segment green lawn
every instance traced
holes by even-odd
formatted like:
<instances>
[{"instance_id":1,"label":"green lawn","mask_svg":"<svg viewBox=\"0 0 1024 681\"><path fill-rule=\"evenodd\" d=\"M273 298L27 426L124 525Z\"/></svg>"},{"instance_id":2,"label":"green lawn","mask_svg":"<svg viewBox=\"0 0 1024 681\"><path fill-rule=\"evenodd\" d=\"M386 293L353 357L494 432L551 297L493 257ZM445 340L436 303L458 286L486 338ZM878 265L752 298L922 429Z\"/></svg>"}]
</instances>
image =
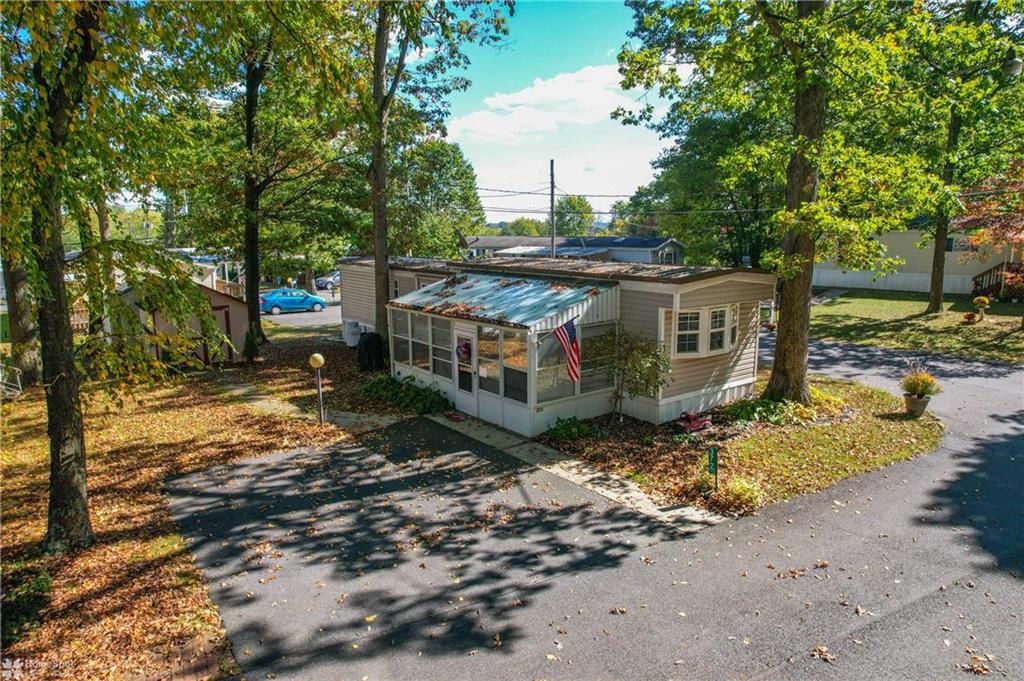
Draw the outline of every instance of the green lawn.
<instances>
[{"instance_id":1,"label":"green lawn","mask_svg":"<svg viewBox=\"0 0 1024 681\"><path fill-rule=\"evenodd\" d=\"M827 303L811 306L811 333L814 338L846 341L869 345L919 350L1024 364L1024 333L1021 329L1021 318L1024 314L1024 304L998 303L992 305L984 322L965 324L963 314L975 310L970 296L947 296L943 313L927 315L923 313L927 300L927 294L881 291L852 290Z\"/></svg>"}]
</instances>

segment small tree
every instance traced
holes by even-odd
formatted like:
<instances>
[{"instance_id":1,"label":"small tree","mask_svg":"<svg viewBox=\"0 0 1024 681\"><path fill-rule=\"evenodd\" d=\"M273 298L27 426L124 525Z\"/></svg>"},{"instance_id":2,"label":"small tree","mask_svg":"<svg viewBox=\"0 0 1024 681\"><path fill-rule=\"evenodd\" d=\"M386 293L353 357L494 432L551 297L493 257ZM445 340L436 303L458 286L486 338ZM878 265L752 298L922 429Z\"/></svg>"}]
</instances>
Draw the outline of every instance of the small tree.
<instances>
[{"instance_id":1,"label":"small tree","mask_svg":"<svg viewBox=\"0 0 1024 681\"><path fill-rule=\"evenodd\" d=\"M622 419L622 405L624 397L634 398L642 396L654 397L662 386L667 384L670 371L670 361L663 345L647 336L633 332L619 325L614 333L604 334L588 344L587 350L595 355L606 358L606 370L613 383L613 391L611 397L614 412Z\"/></svg>"}]
</instances>

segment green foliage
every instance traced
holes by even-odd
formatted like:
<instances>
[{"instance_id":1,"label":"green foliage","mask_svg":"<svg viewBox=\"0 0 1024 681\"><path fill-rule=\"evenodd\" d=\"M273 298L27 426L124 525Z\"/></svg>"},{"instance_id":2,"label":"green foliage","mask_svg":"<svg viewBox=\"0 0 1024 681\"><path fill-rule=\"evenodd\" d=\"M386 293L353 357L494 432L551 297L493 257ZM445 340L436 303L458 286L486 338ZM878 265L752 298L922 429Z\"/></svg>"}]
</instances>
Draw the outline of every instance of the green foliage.
<instances>
[{"instance_id":1,"label":"green foliage","mask_svg":"<svg viewBox=\"0 0 1024 681\"><path fill-rule=\"evenodd\" d=\"M502 230L504 234L515 236L545 236L550 234L550 226L548 222L532 218L524 217L520 217L508 223Z\"/></svg>"},{"instance_id":2,"label":"green foliage","mask_svg":"<svg viewBox=\"0 0 1024 681\"><path fill-rule=\"evenodd\" d=\"M593 426L574 417L566 417L562 418L558 418L554 424L546 431L546 435L557 441L564 442L577 440L591 435L594 431Z\"/></svg>"},{"instance_id":3,"label":"green foliage","mask_svg":"<svg viewBox=\"0 0 1024 681\"><path fill-rule=\"evenodd\" d=\"M905 113L919 99L913 87L900 80L894 60L910 57L901 38L912 13L893 13L883 2L854 6L841 2L831 3L806 17L796 17L795 5L751 4L731 1L667 4L651 0L630 2L634 12L633 43L618 56L625 87L653 88L670 103L664 116L656 120L654 106L616 113L625 123L647 124L661 132L686 138L666 156L658 195L684 209L709 207L782 208L782 170L791 156L806 156L816 168L819 184L813 200L793 210L757 211L764 219L740 224L740 214L724 214L724 236L701 227L699 217L678 219L680 227L704 234L699 251L708 259L735 258L734 238L753 253L756 243L742 244L744 238L768 246L778 244L784 235L806 234L815 240L810 258L835 260L847 269L870 269L884 273L897 265L874 237L886 231L905 229L908 219L951 197L912 147L877 143L862 122L873 115L872 135L894 136L912 119ZM807 79L824 85L828 102L825 133L816 144L792 136L797 77L794 63L807 70ZM803 255L786 257L764 250L763 264L775 267L786 278L810 264ZM732 126L731 140L718 137Z\"/></svg>"},{"instance_id":4,"label":"green foliage","mask_svg":"<svg viewBox=\"0 0 1024 681\"><path fill-rule=\"evenodd\" d=\"M2 644L5 649L22 638L40 618L40 612L49 604L52 587L52 579L44 566L34 563L18 561L4 564L2 577L4 585L2 600L3 617L2 622Z\"/></svg>"},{"instance_id":5,"label":"green foliage","mask_svg":"<svg viewBox=\"0 0 1024 681\"><path fill-rule=\"evenodd\" d=\"M620 416L624 397L654 396L660 388L669 382L671 365L664 345L645 335L634 332L619 324L614 332L604 334L590 341L592 347L588 351L598 356L607 358L605 368L613 384L612 400L613 408Z\"/></svg>"},{"instance_id":6,"label":"green foliage","mask_svg":"<svg viewBox=\"0 0 1024 681\"><path fill-rule=\"evenodd\" d=\"M420 415L431 414L448 411L454 408L451 402L441 393L435 389L417 384L411 376L398 380L387 374L381 374L364 384L361 388L362 393L366 396L392 404L401 408L411 410Z\"/></svg>"},{"instance_id":7,"label":"green foliage","mask_svg":"<svg viewBox=\"0 0 1024 681\"><path fill-rule=\"evenodd\" d=\"M784 400L778 401L765 398L752 398L740 400L722 406L722 413L732 421L737 423L760 422L775 425L790 425L804 423L839 415L846 406L841 399L813 386L810 390L811 401L809 405L804 405L797 402Z\"/></svg>"},{"instance_id":8,"label":"green foliage","mask_svg":"<svg viewBox=\"0 0 1024 681\"><path fill-rule=\"evenodd\" d=\"M934 376L928 372L922 369L915 369L902 378L900 384L904 393L921 398L933 396L942 392L942 387Z\"/></svg>"},{"instance_id":9,"label":"green foliage","mask_svg":"<svg viewBox=\"0 0 1024 681\"><path fill-rule=\"evenodd\" d=\"M458 145L440 139L430 138L403 150L400 158L394 167L388 219L395 228L390 235L391 248L395 253L429 257L454 257L458 255L457 229L464 234L474 234L487 223L476 188L475 172Z\"/></svg>"},{"instance_id":10,"label":"green foliage","mask_svg":"<svg viewBox=\"0 0 1024 681\"><path fill-rule=\"evenodd\" d=\"M558 199L555 206L555 222L557 236L583 236L589 233L595 222L595 218L591 204L584 196L572 195L565 195Z\"/></svg>"},{"instance_id":11,"label":"green foliage","mask_svg":"<svg viewBox=\"0 0 1024 681\"><path fill-rule=\"evenodd\" d=\"M719 510L740 515L749 513L755 510L763 504L764 496L760 485L755 481L739 476L732 476L720 487L718 492L714 497L714 506Z\"/></svg>"},{"instance_id":12,"label":"green foliage","mask_svg":"<svg viewBox=\"0 0 1024 681\"><path fill-rule=\"evenodd\" d=\"M702 439L700 435L696 433L677 433L672 436L672 441L677 444L695 445L700 443Z\"/></svg>"}]
</instances>

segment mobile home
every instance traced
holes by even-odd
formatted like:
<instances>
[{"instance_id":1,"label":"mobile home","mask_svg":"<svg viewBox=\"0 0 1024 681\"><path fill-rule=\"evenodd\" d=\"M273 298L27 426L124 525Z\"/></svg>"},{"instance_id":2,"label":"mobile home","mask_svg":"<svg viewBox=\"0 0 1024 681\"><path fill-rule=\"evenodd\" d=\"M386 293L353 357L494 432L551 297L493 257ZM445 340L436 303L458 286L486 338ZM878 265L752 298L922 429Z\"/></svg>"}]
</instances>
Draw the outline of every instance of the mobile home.
<instances>
[{"instance_id":1,"label":"mobile home","mask_svg":"<svg viewBox=\"0 0 1024 681\"><path fill-rule=\"evenodd\" d=\"M655 396L626 400L623 408L630 416L661 424L686 411L700 411L749 394L756 378L758 309L760 301L773 297L775 276L762 270L672 266L578 260L494 258L464 263L449 263L451 271L443 278L389 300L391 368L395 377L411 377L444 393L462 411L530 437L546 430L560 417L591 418L611 411L611 386L599 358L589 352L595 338L615 331L617 323L662 342L671 360L670 380ZM580 381L574 382L568 377L567 358L553 331L572 319L581 348ZM361 271L372 280L372 266Z\"/></svg>"}]
</instances>

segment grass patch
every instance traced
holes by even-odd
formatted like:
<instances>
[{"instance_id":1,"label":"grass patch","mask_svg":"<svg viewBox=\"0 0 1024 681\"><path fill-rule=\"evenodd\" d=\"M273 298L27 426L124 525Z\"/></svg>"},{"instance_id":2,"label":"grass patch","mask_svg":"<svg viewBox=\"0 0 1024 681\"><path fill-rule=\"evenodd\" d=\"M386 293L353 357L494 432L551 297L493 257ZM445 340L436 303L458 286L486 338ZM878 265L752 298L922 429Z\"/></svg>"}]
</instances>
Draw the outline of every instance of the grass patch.
<instances>
[{"instance_id":1,"label":"grass patch","mask_svg":"<svg viewBox=\"0 0 1024 681\"><path fill-rule=\"evenodd\" d=\"M4 404L2 503L0 516L3 526L3 655L37 662L43 678L120 678L164 672L182 653L182 647L199 636L219 650L227 645L218 614L170 516L161 489L166 477L289 448L321 445L348 437L341 431L302 420L260 415L217 396L199 379L153 389L136 389L121 407L98 393L86 404L85 419L91 516L98 543L74 556L48 556L40 551L46 523L49 448L46 433L45 403L41 390L32 388L19 401Z\"/></svg>"},{"instance_id":2,"label":"grass patch","mask_svg":"<svg viewBox=\"0 0 1024 681\"><path fill-rule=\"evenodd\" d=\"M852 382L822 377L811 377L817 398L811 407L756 408L761 400L746 400L711 411L713 426L701 432L680 436L667 424L660 426L627 418L622 422L610 415L589 421L587 434L568 440L545 435L538 438L565 453L636 481L647 492L664 503L688 503L723 512L741 513L800 494L819 491L845 479L933 450L940 442L944 428L939 420L929 414L919 419L906 418L902 400L884 391ZM719 493L713 493L713 478L706 473L706 451L709 446L719 447ZM762 389L768 373L762 372L757 391Z\"/></svg>"},{"instance_id":3,"label":"grass patch","mask_svg":"<svg viewBox=\"0 0 1024 681\"><path fill-rule=\"evenodd\" d=\"M906 292L851 290L831 301L811 307L811 333L814 338L846 341L868 345L928 351L989 360L995 360L1019 364L1024 363L1024 333L1021 329L1021 318L1024 314L1024 303L999 302L991 305L985 321L972 324L964 324L964 313L977 311L969 296L946 296L943 313L923 314L928 298L926 294Z\"/></svg>"}]
</instances>

